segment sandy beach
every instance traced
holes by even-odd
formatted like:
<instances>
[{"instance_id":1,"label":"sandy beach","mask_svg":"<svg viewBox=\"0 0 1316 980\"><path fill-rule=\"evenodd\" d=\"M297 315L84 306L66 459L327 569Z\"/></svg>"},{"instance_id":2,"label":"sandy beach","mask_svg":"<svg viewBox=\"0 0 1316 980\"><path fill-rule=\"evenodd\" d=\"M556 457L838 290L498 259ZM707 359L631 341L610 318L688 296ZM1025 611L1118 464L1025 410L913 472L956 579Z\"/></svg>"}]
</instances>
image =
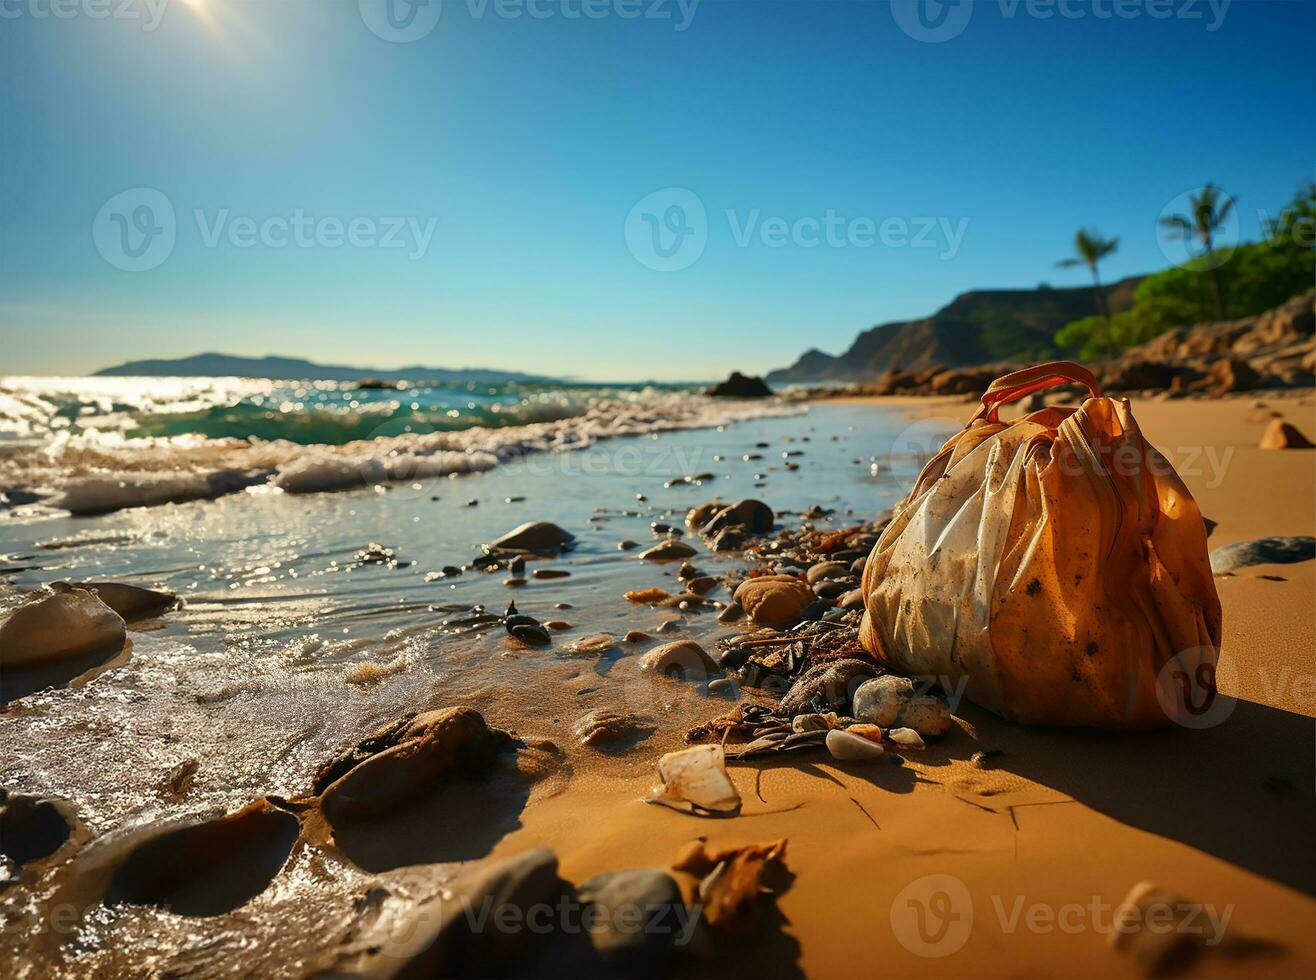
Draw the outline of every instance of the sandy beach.
<instances>
[{"instance_id":1,"label":"sandy beach","mask_svg":"<svg viewBox=\"0 0 1316 980\"><path fill-rule=\"evenodd\" d=\"M738 765L730 771L747 804L741 818L722 822L676 815L640 803L653 781L648 774L623 779L594 771L584 784L526 811L522 828L498 842L495 857L535 846L553 847L571 880L622 867L666 864L694 836L729 846L787 837L794 882L780 900L786 934L772 945L728 951L728 967L744 975L873 976L1138 976L1139 966L1107 946L1112 910L1136 883L1147 879L1221 910L1232 909L1229 935L1272 942L1241 951L1208 950L1188 973L1192 976L1310 976L1316 969L1316 942L1307 926L1316 912L1316 859L1306 841L1316 813L1313 779L1314 629L1312 606L1316 569L1309 563L1257 567L1217 581L1225 613L1223 691L1233 699L1228 717L1216 728L1121 736L1019 728L969 705L959 711L960 731L935 748L908 757L904 768L877 772L812 758L807 764ZM1313 534L1316 467L1311 451L1267 452L1255 448L1263 426L1249 398L1212 402L1137 401L1133 408L1144 430L1163 451L1231 453L1222 478L1180 470L1214 528L1211 546L1268 535ZM969 899L954 911L972 918L972 928L954 952L918 955L895 933L909 924L898 897L928 898L927 876L948 874L961 882ZM1313 400L1308 396L1267 400L1301 426L1313 422ZM902 409L922 415L964 411L964 400L903 399ZM968 760L984 748L1004 751L995 769L984 772ZM594 830L581 840L582 820Z\"/></svg>"},{"instance_id":2,"label":"sandy beach","mask_svg":"<svg viewBox=\"0 0 1316 980\"><path fill-rule=\"evenodd\" d=\"M678 680L639 677L629 643L601 658L570 653L579 637L638 629L712 645L743 627L680 610L676 616L622 599L625 589L671 586L674 567L639 561L610 542L627 527L672 520L711 494L674 478L649 501L653 468L611 474L598 490L629 506L567 507L551 515L593 537L554 564L571 576L509 589L499 575L423 582L465 602L416 604L420 574L470 532L440 519L438 541L396 539L397 560L359 557L327 580L297 569L324 558L279 551L278 523L349 519L384 528L433 507L496 527L510 518L463 504L521 486L537 511L547 502L513 463L432 494L245 495L120 512L65 534L58 518L8 526L11 544L29 534L57 547L35 555L19 583L75 576L80 562L103 568L168 567L173 536L196 543L239 518L288 562L233 581L222 571L135 639L131 657L72 685L14 701L0 718L7 790L65 799L90 838L238 808L256 796L300 797L317 765L376 725L410 712L467 705L522 740L517 775L447 791L362 833L305 820L285 865L255 879L251 901L185 920L150 906L118 907L95 942L36 927L30 944L9 926L1 950L18 972L131 971L148 941L163 967L227 974L224 951L238 934L253 948L244 962L284 976L346 965L381 925L362 912L362 895L382 888L403 920L472 869L548 847L568 883L632 868L668 869L696 838L715 850L786 839L787 882L740 936L699 936L674 950L668 968L685 976L1141 976L1140 951L1111 943L1115 912L1136 884L1150 881L1193 908L1200 945L1182 972L1190 976L1310 976L1316 969L1316 941L1305 927L1316 910L1316 858L1305 842L1316 813L1313 746L1313 563L1253 566L1215 579L1225 611L1220 700L1207 726L1122 735L1015 726L963 700L948 735L891 763L841 763L818 751L730 762L730 776L744 803L738 817L703 817L649 804L660 754L683 748L685 731L726 711L732 703ZM819 524L843 528L895 503L890 457L862 453L957 426L973 411L966 398L831 399L801 415L768 415L719 429L665 434L650 449L670 469L730 466L728 490L750 489L779 508L778 527L792 527L823 481L847 504ZM1309 391L1211 400L1135 400L1133 410L1144 431L1181 473L1212 526L1209 546L1316 530L1314 452L1256 448L1273 411L1307 431L1316 429ZM544 656L496 633L433 628L436 609L467 609L473 597L571 621ZM67 862L7 893L7 923L34 923L60 904L100 901L76 847ZM653 734L613 751L578 743L571 726L585 709L624 707L647 719ZM713 576L739 575L745 561L700 552L692 559ZM242 873L201 864L192 870L204 889ZM140 527L154 528L166 556L133 543ZM194 762L179 796L160 795L189 757ZM585 481L590 462L567 452L556 462ZM96 731L125 724L133 737L99 743ZM696 877L675 873L688 903L697 908ZM622 439L592 449L615 464ZM82 762L59 752L60 740L80 747ZM305 527L301 551L324 534ZM323 640L341 621L344 640Z\"/></svg>"}]
</instances>

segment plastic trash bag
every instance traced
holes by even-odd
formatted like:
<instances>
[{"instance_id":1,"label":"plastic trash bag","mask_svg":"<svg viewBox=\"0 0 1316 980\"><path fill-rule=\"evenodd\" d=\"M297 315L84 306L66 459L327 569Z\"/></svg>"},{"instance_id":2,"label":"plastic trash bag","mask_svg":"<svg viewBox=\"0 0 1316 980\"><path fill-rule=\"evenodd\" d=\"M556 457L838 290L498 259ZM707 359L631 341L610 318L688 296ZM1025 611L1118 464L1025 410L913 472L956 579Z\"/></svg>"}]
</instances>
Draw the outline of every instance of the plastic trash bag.
<instances>
[{"instance_id":1,"label":"plastic trash bag","mask_svg":"<svg viewBox=\"0 0 1316 980\"><path fill-rule=\"evenodd\" d=\"M1144 440L1126 400L1100 397L1096 377L1078 364L1052 361L993 381L971 421L928 462L867 560L863 581L866 609L860 637L869 651L901 673L929 678L1008 719L1024 723L1137 730L1202 715L1216 698L1214 673L1221 635L1221 610L1209 564L1205 526L1196 503L1167 460ZM1071 382L1083 383L1092 394L1078 407L1049 407L1003 423L998 408L1038 390Z\"/></svg>"}]
</instances>

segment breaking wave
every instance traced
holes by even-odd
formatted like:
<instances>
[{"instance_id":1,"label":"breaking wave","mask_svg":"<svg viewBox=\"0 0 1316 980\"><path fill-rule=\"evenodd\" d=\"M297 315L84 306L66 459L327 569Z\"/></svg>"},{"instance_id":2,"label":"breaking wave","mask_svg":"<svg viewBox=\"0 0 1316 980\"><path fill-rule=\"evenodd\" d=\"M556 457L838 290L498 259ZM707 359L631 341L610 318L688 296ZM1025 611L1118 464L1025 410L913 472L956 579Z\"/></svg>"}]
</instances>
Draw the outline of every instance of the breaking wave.
<instances>
[{"instance_id":1,"label":"breaking wave","mask_svg":"<svg viewBox=\"0 0 1316 980\"><path fill-rule=\"evenodd\" d=\"M727 402L710 399L688 388L466 386L404 391L365 391L334 382L280 383L226 379L5 379L0 385L0 450L0 508L29 505L86 514L216 497L259 485L290 493L326 492L482 471L530 454L584 449L603 439L722 424L750 417L794 411L778 402Z\"/></svg>"}]
</instances>

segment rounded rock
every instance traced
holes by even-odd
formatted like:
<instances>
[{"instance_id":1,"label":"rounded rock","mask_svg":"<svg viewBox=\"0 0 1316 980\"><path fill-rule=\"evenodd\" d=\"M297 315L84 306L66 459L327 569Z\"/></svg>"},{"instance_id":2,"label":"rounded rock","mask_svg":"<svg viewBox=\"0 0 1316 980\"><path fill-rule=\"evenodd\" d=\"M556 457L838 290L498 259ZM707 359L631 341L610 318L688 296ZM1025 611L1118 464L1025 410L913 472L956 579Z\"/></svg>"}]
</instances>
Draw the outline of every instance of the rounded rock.
<instances>
[{"instance_id":1,"label":"rounded rock","mask_svg":"<svg viewBox=\"0 0 1316 980\"><path fill-rule=\"evenodd\" d=\"M746 580L737 589L733 597L757 624L771 626L789 626L799 622L803 612L816 598L808 586L798 579L789 576L769 575Z\"/></svg>"}]
</instances>

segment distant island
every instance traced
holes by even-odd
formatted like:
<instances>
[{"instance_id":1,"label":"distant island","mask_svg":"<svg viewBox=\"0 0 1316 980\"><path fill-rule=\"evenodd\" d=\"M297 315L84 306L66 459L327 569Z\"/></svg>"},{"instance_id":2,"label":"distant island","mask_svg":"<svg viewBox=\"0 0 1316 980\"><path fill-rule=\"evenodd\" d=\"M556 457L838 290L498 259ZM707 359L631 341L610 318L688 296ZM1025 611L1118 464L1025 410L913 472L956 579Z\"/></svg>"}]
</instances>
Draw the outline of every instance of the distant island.
<instances>
[{"instance_id":1,"label":"distant island","mask_svg":"<svg viewBox=\"0 0 1316 980\"><path fill-rule=\"evenodd\" d=\"M804 353L792 366L772 371L766 377L771 382L851 381L877 378L889 369L913 371L940 365L949 368L1010 361L1044 360L1057 355L1054 335L1062 326L1098 312L1092 287L1054 288L1044 285L1034 289L1002 290L975 290L963 293L928 318L879 324L860 333L849 349L837 356L814 349ZM1109 285L1105 294L1112 315L1124 312L1133 306L1135 289L1145 277L1135 275Z\"/></svg>"},{"instance_id":2,"label":"distant island","mask_svg":"<svg viewBox=\"0 0 1316 980\"><path fill-rule=\"evenodd\" d=\"M559 380L545 376L480 368L453 369L413 366L389 370L318 364L305 359L274 356L254 358L210 352L176 359L152 359L133 361L96 371L94 377L240 377L275 380L392 381L455 383L501 383L505 382L536 383L555 382Z\"/></svg>"}]
</instances>

